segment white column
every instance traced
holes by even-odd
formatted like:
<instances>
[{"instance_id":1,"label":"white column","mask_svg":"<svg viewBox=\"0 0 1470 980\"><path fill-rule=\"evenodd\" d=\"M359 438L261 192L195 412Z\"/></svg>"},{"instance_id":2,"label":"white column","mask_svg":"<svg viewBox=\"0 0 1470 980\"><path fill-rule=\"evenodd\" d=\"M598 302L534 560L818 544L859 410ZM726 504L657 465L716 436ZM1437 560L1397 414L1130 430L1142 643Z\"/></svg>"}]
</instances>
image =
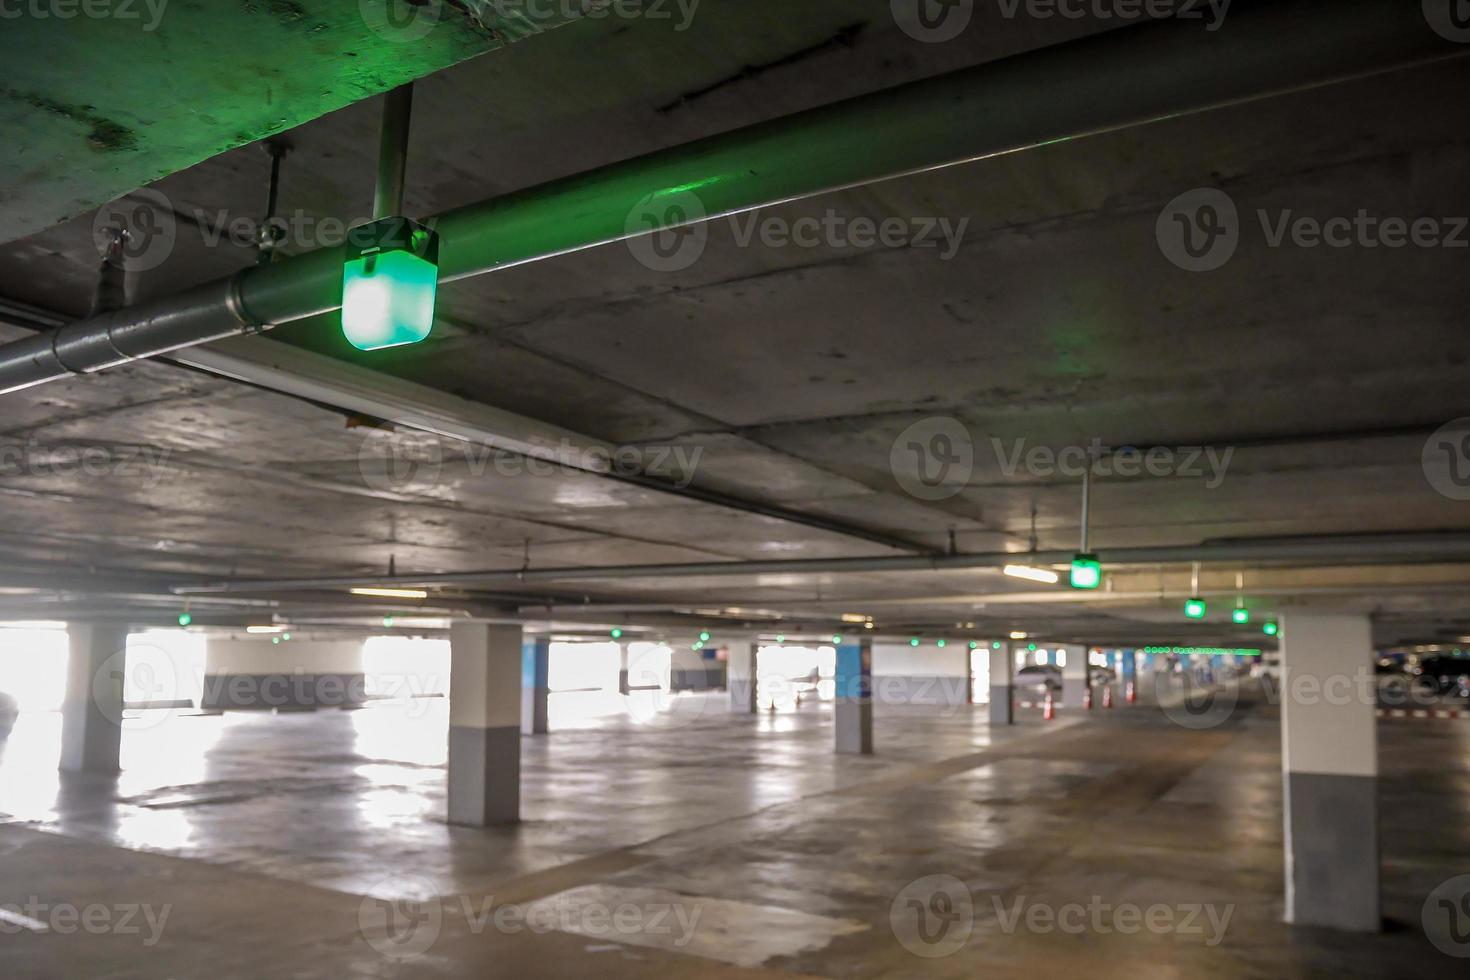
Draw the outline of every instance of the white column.
<instances>
[{"instance_id":1,"label":"white column","mask_svg":"<svg viewBox=\"0 0 1470 980\"><path fill-rule=\"evenodd\" d=\"M451 628L451 676L448 775L448 821L453 824L477 826L519 821L520 750L522 694L522 632L519 626L455 622Z\"/></svg>"},{"instance_id":2,"label":"white column","mask_svg":"<svg viewBox=\"0 0 1470 980\"><path fill-rule=\"evenodd\" d=\"M1062 703L1063 707L1080 709L1084 706L1086 694L1089 685L1088 656L1089 647L1068 646L1064 648L1066 655L1066 661L1062 673L1063 684Z\"/></svg>"},{"instance_id":3,"label":"white column","mask_svg":"<svg viewBox=\"0 0 1470 980\"><path fill-rule=\"evenodd\" d=\"M757 701L758 652L760 645L758 641L733 641L728 644L729 654L727 680L730 710L735 713L756 713L758 709Z\"/></svg>"},{"instance_id":4,"label":"white column","mask_svg":"<svg viewBox=\"0 0 1470 980\"><path fill-rule=\"evenodd\" d=\"M997 649L993 644L988 652L989 672L989 699L988 716L990 725L1009 725L1014 723L1014 689L1013 682L1016 645L1002 642Z\"/></svg>"},{"instance_id":5,"label":"white column","mask_svg":"<svg viewBox=\"0 0 1470 980\"><path fill-rule=\"evenodd\" d=\"M836 731L836 751L840 753L869 754L873 753L872 659L871 641L865 638L859 641L846 641L836 647L834 718Z\"/></svg>"},{"instance_id":6,"label":"white column","mask_svg":"<svg viewBox=\"0 0 1470 980\"><path fill-rule=\"evenodd\" d=\"M73 623L68 625L69 651L67 683L62 712L62 737L60 767L64 771L110 773L119 771L128 629L127 625Z\"/></svg>"},{"instance_id":7,"label":"white column","mask_svg":"<svg viewBox=\"0 0 1470 980\"><path fill-rule=\"evenodd\" d=\"M1356 931L1377 931L1381 927L1377 814L1377 707L1370 620L1367 616L1294 613L1283 619L1280 637L1282 666L1281 713L1284 788L1286 920L1294 924L1324 926Z\"/></svg>"}]
</instances>

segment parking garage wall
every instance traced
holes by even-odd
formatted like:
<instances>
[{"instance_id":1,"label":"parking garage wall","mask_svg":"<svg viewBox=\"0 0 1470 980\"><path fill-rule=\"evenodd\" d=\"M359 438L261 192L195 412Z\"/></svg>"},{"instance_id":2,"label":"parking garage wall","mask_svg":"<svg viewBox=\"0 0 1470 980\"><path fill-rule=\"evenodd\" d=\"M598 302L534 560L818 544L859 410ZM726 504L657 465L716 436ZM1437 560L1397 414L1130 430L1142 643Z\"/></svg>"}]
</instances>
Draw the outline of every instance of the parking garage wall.
<instances>
[{"instance_id":1,"label":"parking garage wall","mask_svg":"<svg viewBox=\"0 0 1470 980\"><path fill-rule=\"evenodd\" d=\"M289 642L272 642L279 637L211 637L206 644L204 675L199 707L205 710L308 710L330 707L355 707L366 701L366 686L363 665L363 641L334 638L293 637Z\"/></svg>"},{"instance_id":2,"label":"parking garage wall","mask_svg":"<svg viewBox=\"0 0 1470 980\"><path fill-rule=\"evenodd\" d=\"M873 683L875 700L880 704L901 704L945 708L965 705L970 699L970 654L966 642L950 641L941 649L931 639L916 647L909 644L875 643L873 647Z\"/></svg>"}]
</instances>

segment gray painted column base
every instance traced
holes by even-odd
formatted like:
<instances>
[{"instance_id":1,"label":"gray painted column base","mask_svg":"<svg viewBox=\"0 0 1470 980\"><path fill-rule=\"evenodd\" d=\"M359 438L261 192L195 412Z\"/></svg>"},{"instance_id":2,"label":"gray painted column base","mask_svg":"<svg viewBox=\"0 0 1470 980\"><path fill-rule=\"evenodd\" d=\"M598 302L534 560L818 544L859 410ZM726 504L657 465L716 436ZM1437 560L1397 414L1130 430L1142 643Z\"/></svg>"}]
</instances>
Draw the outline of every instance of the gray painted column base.
<instances>
[{"instance_id":1,"label":"gray painted column base","mask_svg":"<svg viewBox=\"0 0 1470 980\"><path fill-rule=\"evenodd\" d=\"M522 688L521 732L528 735L548 733L548 700L549 690L545 688Z\"/></svg>"},{"instance_id":2,"label":"gray painted column base","mask_svg":"<svg viewBox=\"0 0 1470 980\"><path fill-rule=\"evenodd\" d=\"M1324 926L1353 931L1378 932L1382 926L1379 889L1380 858L1377 825L1377 777L1370 776L1334 775L1288 772L1285 777L1286 922L1298 925Z\"/></svg>"},{"instance_id":3,"label":"gray painted column base","mask_svg":"<svg viewBox=\"0 0 1470 980\"><path fill-rule=\"evenodd\" d=\"M872 733L872 701L838 700L834 706L834 714L836 733L836 751L840 753L859 754L873 754Z\"/></svg>"},{"instance_id":4,"label":"gray painted column base","mask_svg":"<svg viewBox=\"0 0 1470 980\"><path fill-rule=\"evenodd\" d=\"M990 688L990 698L988 710L990 725L1009 725L1014 723L1014 688L1009 686Z\"/></svg>"},{"instance_id":5,"label":"gray painted column base","mask_svg":"<svg viewBox=\"0 0 1470 980\"><path fill-rule=\"evenodd\" d=\"M521 731L515 725L486 729L451 726L449 736L447 815L449 823L466 826L484 826L519 822L520 756Z\"/></svg>"},{"instance_id":6,"label":"gray painted column base","mask_svg":"<svg viewBox=\"0 0 1470 980\"><path fill-rule=\"evenodd\" d=\"M733 678L728 681L729 706L732 713L757 713L755 681L749 678Z\"/></svg>"}]
</instances>

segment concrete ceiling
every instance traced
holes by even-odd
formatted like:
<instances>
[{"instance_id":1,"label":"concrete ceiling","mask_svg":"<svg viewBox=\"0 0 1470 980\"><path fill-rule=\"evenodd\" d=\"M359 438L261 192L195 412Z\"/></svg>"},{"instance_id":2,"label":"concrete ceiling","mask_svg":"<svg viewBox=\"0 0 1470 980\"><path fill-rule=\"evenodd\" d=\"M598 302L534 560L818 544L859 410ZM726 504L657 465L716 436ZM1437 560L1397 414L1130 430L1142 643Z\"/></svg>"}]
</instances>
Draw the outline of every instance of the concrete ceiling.
<instances>
[{"instance_id":1,"label":"concrete ceiling","mask_svg":"<svg viewBox=\"0 0 1470 980\"><path fill-rule=\"evenodd\" d=\"M1463 59L765 209L759 215L967 220L958 249L744 246L728 221L713 223L704 257L683 271L653 272L623 243L445 285L431 342L369 356L348 348L331 317L289 325L251 343L308 349L615 443L698 452L697 486L943 550L1025 550L1034 506L1040 547L1073 549L1080 534L1076 478L1005 465L1015 451L1076 445L1211 447L1223 477L1203 457L1181 476L1101 476L1092 488L1095 549L1233 538L1470 529L1470 504L1435 492L1420 460L1429 434L1470 411L1463 312L1470 298L1462 248L1273 247L1255 215L1434 217L1470 216L1469 148L1457 110L1470 70ZM482 448L439 442L432 472L388 480L372 466L397 436L320 405L157 361L5 396L0 441L31 450L31 463L0 467L0 553L19 564L210 579L418 571L885 554L869 541L571 472L532 476L494 463ZM1110 22L1009 19L981 8L967 33L947 44L920 44L895 27L886 1L698 5L691 20L588 18L427 76L418 84L407 210L425 215L825 102L1117 26ZM693 609L758 608L813 620L861 611L901 630L976 622L976 631L1017 628L1095 642L1254 641L1260 633L1178 622L1176 593L1188 586L1186 569L1118 573L1112 587L1130 595L1165 576L1165 597L1066 604L984 599L1037 588L988 571L614 580L518 591L604 606L566 621L633 622L618 604ZM176 146L146 134L121 166L83 168L57 183L27 175L3 192L0 245L0 296L73 316L87 312L97 268L93 213L45 230L32 202L95 203L156 174L176 230L171 253L133 282L134 299L167 294L255 262L254 250L228 230L259 218L268 162L258 146L245 146L180 169L230 142ZM1464 634L1470 570L1348 569L1330 596L1310 591L1329 573L1249 569L1246 591L1264 612L1324 603L1376 612L1384 642ZM288 252L330 243L323 219L362 219L370 203L378 105L370 99L290 129L280 206L294 221ZM1170 200L1201 185L1228 192L1244 221L1236 256L1213 273L1180 270L1159 249L1155 223ZM964 490L937 502L906 493L891 458L907 427L935 416L956 419L974 443L975 469ZM157 56L179 90L219 73L184 39ZM63 153L77 137L25 118L31 154ZM304 119L368 93L334 81L325 102L292 101ZM87 446L143 463L87 469L65 454ZM143 89L91 84L141 113ZM136 115L139 134L170 129ZM465 53L445 40L445 64Z\"/></svg>"}]
</instances>

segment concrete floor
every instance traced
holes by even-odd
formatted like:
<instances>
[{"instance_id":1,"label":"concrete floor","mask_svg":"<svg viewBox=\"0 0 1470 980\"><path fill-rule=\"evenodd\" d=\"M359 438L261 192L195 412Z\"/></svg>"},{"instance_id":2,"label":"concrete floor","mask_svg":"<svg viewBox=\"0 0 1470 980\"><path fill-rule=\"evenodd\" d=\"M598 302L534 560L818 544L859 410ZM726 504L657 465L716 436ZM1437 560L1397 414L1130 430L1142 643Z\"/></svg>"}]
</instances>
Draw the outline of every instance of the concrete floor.
<instances>
[{"instance_id":1,"label":"concrete floor","mask_svg":"<svg viewBox=\"0 0 1470 980\"><path fill-rule=\"evenodd\" d=\"M525 742L524 825L487 832L444 825L444 702L391 703L356 712L178 717L129 722L120 778L62 777L55 772L55 715L25 716L0 757L0 906L54 926L47 932L0 918L0 974L9 977L287 977L620 976L1035 977L1074 971L1105 977L1464 977L1465 963L1432 949L1419 924L1425 897L1442 881L1470 870L1470 725L1451 721L1381 721L1384 935L1360 937L1283 926L1279 747L1274 709L1248 706L1229 724L1202 732L1174 727L1152 708L1137 707L1044 725L1029 711L1015 729L991 732L981 710L879 708L875 757L837 757L831 751L830 710L817 704L778 716L728 716L720 699L687 698L651 724L599 712L570 696L554 699L554 734ZM60 905L101 907L92 932L49 917ZM1155 907L1156 925L1130 934L1122 906Z\"/></svg>"}]
</instances>

